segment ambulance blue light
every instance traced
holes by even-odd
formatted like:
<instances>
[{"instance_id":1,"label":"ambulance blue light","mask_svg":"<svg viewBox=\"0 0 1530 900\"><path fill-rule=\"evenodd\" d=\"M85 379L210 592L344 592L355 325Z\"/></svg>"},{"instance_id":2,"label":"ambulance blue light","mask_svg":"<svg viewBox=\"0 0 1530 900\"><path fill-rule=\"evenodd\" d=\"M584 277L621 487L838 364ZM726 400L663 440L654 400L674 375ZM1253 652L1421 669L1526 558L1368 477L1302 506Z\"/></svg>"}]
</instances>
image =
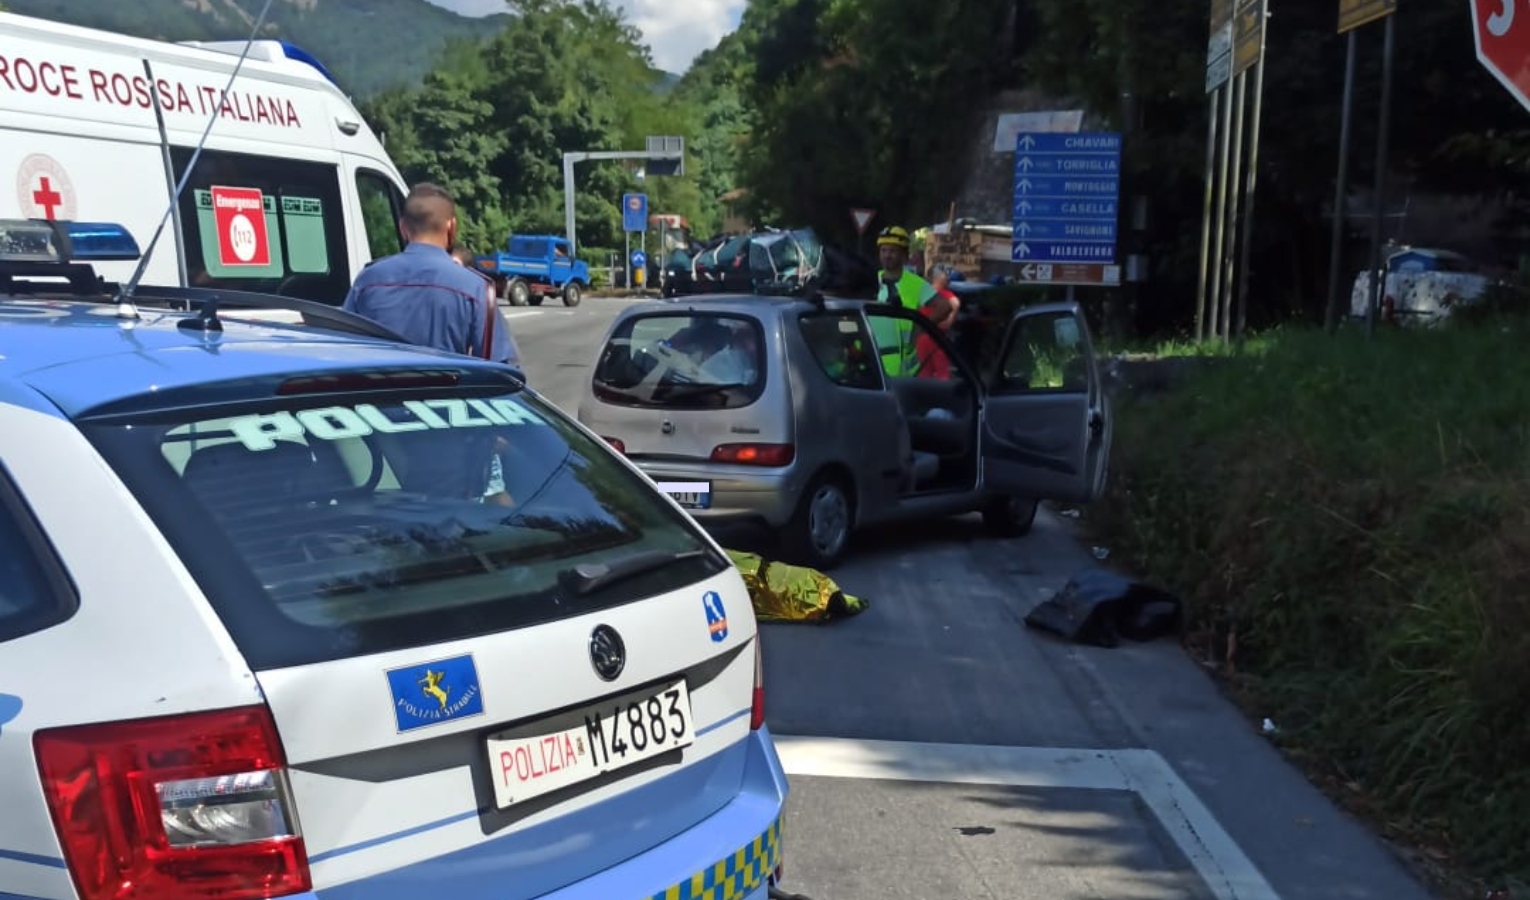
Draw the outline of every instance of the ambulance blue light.
<instances>
[{"instance_id":1,"label":"ambulance blue light","mask_svg":"<svg viewBox=\"0 0 1530 900\"><path fill-rule=\"evenodd\" d=\"M290 59L306 63L321 73L325 78L338 87L339 83L329 71L316 57L299 47L287 41L279 41L284 53Z\"/></svg>"},{"instance_id":2,"label":"ambulance blue light","mask_svg":"<svg viewBox=\"0 0 1530 900\"><path fill-rule=\"evenodd\" d=\"M139 260L141 253L138 243L124 226L113 223L96 223L66 222L61 224L68 238L71 249L70 258L77 261Z\"/></svg>"}]
</instances>

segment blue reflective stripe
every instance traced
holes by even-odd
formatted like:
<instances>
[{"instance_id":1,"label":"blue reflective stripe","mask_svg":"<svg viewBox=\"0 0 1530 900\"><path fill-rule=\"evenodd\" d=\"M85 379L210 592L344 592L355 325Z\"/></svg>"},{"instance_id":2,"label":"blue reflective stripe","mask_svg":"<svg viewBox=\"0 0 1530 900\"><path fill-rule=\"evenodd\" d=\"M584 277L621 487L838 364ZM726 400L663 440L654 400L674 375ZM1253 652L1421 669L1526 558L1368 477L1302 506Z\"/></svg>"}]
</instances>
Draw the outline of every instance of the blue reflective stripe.
<instances>
[{"instance_id":1,"label":"blue reflective stripe","mask_svg":"<svg viewBox=\"0 0 1530 900\"><path fill-rule=\"evenodd\" d=\"M13 894L0 891L0 900L47 900L47 898L41 898L28 895Z\"/></svg>"},{"instance_id":2,"label":"blue reflective stripe","mask_svg":"<svg viewBox=\"0 0 1530 900\"><path fill-rule=\"evenodd\" d=\"M728 716L723 719L702 728L695 732L695 737L700 737L719 729L733 722L742 717L750 714L751 709L746 708Z\"/></svg>"},{"instance_id":3,"label":"blue reflective stripe","mask_svg":"<svg viewBox=\"0 0 1530 900\"><path fill-rule=\"evenodd\" d=\"M4 859L34 865L60 869L66 869L66 864L62 859L58 858L12 850L0 847L0 859Z\"/></svg>"},{"instance_id":4,"label":"blue reflective stripe","mask_svg":"<svg viewBox=\"0 0 1530 900\"><path fill-rule=\"evenodd\" d=\"M478 817L477 811L470 811L432 822L314 855L310 857L310 863L318 863L326 860L375 847L380 845L407 838Z\"/></svg>"}]
</instances>

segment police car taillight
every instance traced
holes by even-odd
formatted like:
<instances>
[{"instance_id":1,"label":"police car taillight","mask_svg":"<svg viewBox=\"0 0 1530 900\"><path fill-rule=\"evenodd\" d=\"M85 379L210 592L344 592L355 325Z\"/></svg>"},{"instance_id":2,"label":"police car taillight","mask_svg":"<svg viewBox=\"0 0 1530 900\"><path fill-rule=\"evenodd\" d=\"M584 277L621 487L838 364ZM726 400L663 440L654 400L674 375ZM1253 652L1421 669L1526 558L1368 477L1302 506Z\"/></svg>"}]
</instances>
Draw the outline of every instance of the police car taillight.
<instances>
[{"instance_id":1,"label":"police car taillight","mask_svg":"<svg viewBox=\"0 0 1530 900\"><path fill-rule=\"evenodd\" d=\"M763 661L759 635L757 632L755 642L754 679L750 725L752 731L763 727L765 720L763 671Z\"/></svg>"},{"instance_id":2,"label":"police car taillight","mask_svg":"<svg viewBox=\"0 0 1530 900\"><path fill-rule=\"evenodd\" d=\"M275 897L311 890L308 860L292 800L281 745L271 714L263 705L213 712L39 731L34 740L43 787L66 860L81 900L126 900L156 897L228 900Z\"/></svg>"}]
</instances>

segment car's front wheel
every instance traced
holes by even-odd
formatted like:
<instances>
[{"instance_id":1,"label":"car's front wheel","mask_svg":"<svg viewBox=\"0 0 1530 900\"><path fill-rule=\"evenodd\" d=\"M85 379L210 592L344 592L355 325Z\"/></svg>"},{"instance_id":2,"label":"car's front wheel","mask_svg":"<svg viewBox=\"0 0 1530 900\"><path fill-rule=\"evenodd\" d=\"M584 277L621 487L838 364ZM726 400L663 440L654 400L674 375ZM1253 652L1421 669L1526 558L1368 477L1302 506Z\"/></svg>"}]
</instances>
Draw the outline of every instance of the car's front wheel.
<instances>
[{"instance_id":1,"label":"car's front wheel","mask_svg":"<svg viewBox=\"0 0 1530 900\"><path fill-rule=\"evenodd\" d=\"M792 562L822 571L830 570L842 560L847 549L854 520L854 501L843 480L835 475L823 475L814 480L803 494L783 537L786 551Z\"/></svg>"},{"instance_id":2,"label":"car's front wheel","mask_svg":"<svg viewBox=\"0 0 1530 900\"><path fill-rule=\"evenodd\" d=\"M992 498L982 511L985 528L994 536L1005 538L1021 537L1029 533L1033 526L1039 506L1038 500L1010 495L1003 495Z\"/></svg>"}]
</instances>

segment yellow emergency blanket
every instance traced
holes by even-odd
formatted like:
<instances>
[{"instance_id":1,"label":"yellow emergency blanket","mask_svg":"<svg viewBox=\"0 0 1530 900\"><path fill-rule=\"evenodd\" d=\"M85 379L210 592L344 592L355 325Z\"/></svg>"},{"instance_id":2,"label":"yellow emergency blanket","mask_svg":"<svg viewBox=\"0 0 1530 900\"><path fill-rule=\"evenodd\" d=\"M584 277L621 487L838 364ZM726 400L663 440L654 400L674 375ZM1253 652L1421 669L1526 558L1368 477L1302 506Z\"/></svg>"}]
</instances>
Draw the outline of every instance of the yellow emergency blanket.
<instances>
[{"instance_id":1,"label":"yellow emergency blanket","mask_svg":"<svg viewBox=\"0 0 1530 900\"><path fill-rule=\"evenodd\" d=\"M729 556L743 577L749 592L757 620L772 622L823 622L856 615L866 610L869 605L864 599L844 593L835 582L823 573L809 568L763 559L760 555L727 549Z\"/></svg>"}]
</instances>

